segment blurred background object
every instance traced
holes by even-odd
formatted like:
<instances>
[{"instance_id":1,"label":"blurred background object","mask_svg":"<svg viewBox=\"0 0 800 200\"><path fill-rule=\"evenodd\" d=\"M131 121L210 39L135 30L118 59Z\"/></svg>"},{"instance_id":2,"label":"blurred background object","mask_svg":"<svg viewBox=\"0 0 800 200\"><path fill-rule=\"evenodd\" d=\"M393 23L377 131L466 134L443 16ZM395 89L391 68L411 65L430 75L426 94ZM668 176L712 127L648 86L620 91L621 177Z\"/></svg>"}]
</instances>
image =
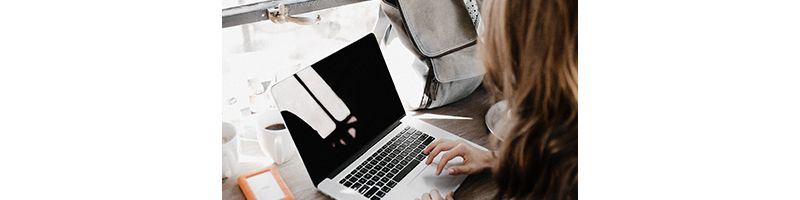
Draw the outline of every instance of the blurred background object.
<instances>
[{"instance_id":1,"label":"blurred background object","mask_svg":"<svg viewBox=\"0 0 800 200\"><path fill-rule=\"evenodd\" d=\"M276 115L277 111L269 91L272 84L301 68L319 60L376 29L383 35L385 28L376 28L380 17L379 3L375 1L351 0L336 0L328 1L306 0L261 1L249 0L223 0L223 26L231 9L239 9L253 5L284 5L291 17L319 19L319 22L305 24L274 22L268 19L267 11L275 11L277 7L254 11L264 13L265 18L252 22L222 28L222 108L222 121L229 123L239 132L236 134L237 162L244 166L262 167L278 160L262 149L274 149L272 143L265 148L258 136L259 130L257 115ZM339 4L348 4L335 7L329 7ZM291 144L290 140L281 143ZM384 21L383 26L389 25ZM230 176L237 176L235 172Z\"/></svg>"}]
</instances>

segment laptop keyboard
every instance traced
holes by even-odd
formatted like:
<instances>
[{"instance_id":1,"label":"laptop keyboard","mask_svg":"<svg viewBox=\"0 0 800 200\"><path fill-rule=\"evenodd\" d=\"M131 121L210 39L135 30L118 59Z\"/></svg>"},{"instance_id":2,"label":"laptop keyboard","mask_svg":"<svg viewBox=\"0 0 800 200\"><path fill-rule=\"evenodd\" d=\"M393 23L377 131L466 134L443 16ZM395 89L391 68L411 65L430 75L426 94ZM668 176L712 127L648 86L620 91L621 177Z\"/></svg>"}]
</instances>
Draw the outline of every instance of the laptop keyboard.
<instances>
[{"instance_id":1,"label":"laptop keyboard","mask_svg":"<svg viewBox=\"0 0 800 200\"><path fill-rule=\"evenodd\" d=\"M402 132L394 137L368 158L339 182L344 185L357 191L369 199L381 199L419 163L427 156L422 154L422 150L436 138L410 127L405 127Z\"/></svg>"}]
</instances>

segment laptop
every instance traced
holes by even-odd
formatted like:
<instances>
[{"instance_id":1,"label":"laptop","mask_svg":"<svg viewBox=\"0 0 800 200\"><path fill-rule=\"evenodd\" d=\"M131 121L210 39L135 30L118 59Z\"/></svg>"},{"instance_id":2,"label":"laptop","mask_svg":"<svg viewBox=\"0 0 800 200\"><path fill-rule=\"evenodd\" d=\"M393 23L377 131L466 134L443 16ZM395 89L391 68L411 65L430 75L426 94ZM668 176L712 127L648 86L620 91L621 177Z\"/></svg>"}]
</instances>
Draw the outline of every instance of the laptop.
<instances>
[{"instance_id":1,"label":"laptop","mask_svg":"<svg viewBox=\"0 0 800 200\"><path fill-rule=\"evenodd\" d=\"M290 76L275 83L271 89L275 102L314 186L324 194L337 199L408 199L419 198L421 194L436 189L443 194L455 191L465 179L466 175L450 176L445 171L438 177L434 173L443 152L430 166L425 164L426 155L421 153L426 146L436 139L462 140L480 149L484 148L406 114L374 34L369 34L327 57L296 72ZM448 167L462 164L463 160L459 158L448 162Z\"/></svg>"}]
</instances>

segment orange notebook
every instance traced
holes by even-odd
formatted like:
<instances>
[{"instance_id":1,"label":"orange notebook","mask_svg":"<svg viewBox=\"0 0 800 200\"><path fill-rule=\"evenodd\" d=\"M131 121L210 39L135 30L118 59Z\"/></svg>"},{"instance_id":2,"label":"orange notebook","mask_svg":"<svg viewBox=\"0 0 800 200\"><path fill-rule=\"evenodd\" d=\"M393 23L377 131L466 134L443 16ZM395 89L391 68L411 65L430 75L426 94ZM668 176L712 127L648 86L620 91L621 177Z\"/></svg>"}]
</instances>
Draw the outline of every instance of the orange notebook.
<instances>
[{"instance_id":1,"label":"orange notebook","mask_svg":"<svg viewBox=\"0 0 800 200\"><path fill-rule=\"evenodd\" d=\"M270 200L275 199L294 200L294 197L289 189L280 176L277 169L273 164L271 166L263 169L248 173L243 174L238 177L237 181L247 200Z\"/></svg>"}]
</instances>

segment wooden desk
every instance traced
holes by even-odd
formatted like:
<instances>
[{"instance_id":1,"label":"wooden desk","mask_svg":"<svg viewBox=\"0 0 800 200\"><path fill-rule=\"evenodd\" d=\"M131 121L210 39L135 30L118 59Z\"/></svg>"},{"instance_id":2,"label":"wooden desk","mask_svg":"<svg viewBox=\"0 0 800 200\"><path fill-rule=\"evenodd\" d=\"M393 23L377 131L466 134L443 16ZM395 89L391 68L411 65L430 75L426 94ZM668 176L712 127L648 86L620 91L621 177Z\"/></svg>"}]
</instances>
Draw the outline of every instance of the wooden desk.
<instances>
[{"instance_id":1,"label":"wooden desk","mask_svg":"<svg viewBox=\"0 0 800 200\"><path fill-rule=\"evenodd\" d=\"M477 91L465 99L445 107L418 112L417 115L425 113L471 118L469 119L421 119L427 122L487 148L494 149L489 144L491 135L485 125L484 120L485 113L491 105L487 94L481 87ZM286 183L296 198L301 200L310 199L330 199L315 189L299 158L295 156L289 161L279 166L280 173ZM489 172L470 175L462 184L455 194L455 199L491 199L497 191L496 185ZM228 200L234 200L245 199L235 180L229 179L222 182L222 198ZM265 167L263 164L242 164L239 171L251 171Z\"/></svg>"}]
</instances>

